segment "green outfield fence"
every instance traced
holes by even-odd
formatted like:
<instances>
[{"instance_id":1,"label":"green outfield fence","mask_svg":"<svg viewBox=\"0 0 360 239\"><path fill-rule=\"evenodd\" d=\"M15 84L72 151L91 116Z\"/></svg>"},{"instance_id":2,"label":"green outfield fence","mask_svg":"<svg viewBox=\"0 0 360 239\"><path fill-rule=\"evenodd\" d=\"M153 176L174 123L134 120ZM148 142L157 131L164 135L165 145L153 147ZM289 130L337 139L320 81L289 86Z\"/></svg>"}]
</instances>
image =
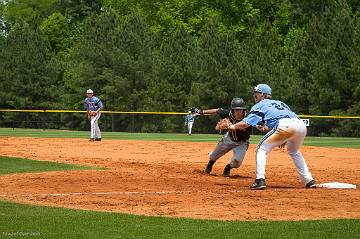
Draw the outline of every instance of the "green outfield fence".
<instances>
[{"instance_id":1,"label":"green outfield fence","mask_svg":"<svg viewBox=\"0 0 360 239\"><path fill-rule=\"evenodd\" d=\"M112 111L102 111L102 116L100 117L99 124L102 131L115 132L135 132L158 133L186 133L185 120L185 115L188 113L180 112L134 112ZM0 109L0 127L7 128L23 128L46 129L89 130L89 121L87 120L86 111L70 110L24 110ZM360 116L327 116L305 115L300 115L301 118L309 123L308 130L308 135L313 136L328 136L351 137L360 137ZM193 129L193 133L218 133L213 129L219 118L216 116L202 115L196 117ZM259 133L255 130L253 130L254 135Z\"/></svg>"}]
</instances>

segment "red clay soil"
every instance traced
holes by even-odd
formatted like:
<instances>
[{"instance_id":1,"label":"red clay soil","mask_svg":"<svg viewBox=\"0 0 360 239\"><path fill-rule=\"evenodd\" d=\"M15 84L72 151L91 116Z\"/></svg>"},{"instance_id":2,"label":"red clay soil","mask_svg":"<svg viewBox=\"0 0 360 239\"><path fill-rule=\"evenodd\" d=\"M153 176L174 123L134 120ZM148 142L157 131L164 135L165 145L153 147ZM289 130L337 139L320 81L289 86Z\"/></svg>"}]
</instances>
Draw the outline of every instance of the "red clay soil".
<instances>
[{"instance_id":1,"label":"red clay soil","mask_svg":"<svg viewBox=\"0 0 360 239\"><path fill-rule=\"evenodd\" d=\"M134 214L229 220L289 220L351 218L360 218L360 189L305 189L298 177L292 161L284 150L276 149L268 156L267 175L267 189L262 191L253 191L248 188L255 178L255 146L251 144L243 164L239 169L233 169L230 178L221 177L222 169L228 162L232 154L231 152L218 160L214 167L212 175L203 175L203 170L208 160L208 154L214 147L216 143L200 143L178 142L109 140L98 142L89 142L84 139L59 139L0 137L0 155L22 157L31 159L110 168L106 170L91 170L14 174L0 176L0 199L6 199L18 202L102 211L122 212ZM308 147L303 146L302 152L315 179L319 182L342 182L360 185L360 149Z\"/></svg>"}]
</instances>

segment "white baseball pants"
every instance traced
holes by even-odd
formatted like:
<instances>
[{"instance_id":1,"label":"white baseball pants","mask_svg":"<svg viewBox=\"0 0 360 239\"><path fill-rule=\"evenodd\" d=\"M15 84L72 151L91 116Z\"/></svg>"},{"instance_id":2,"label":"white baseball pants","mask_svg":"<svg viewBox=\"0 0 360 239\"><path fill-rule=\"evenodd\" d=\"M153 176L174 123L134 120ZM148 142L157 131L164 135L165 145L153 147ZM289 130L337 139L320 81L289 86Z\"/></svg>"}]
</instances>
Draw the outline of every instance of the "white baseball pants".
<instances>
[{"instance_id":1,"label":"white baseball pants","mask_svg":"<svg viewBox=\"0 0 360 239\"><path fill-rule=\"evenodd\" d=\"M95 116L91 116L90 121L91 128L90 133L90 138L94 139L95 138L101 138L101 133L98 123L98 119L100 118L101 114L101 112L97 112L99 113Z\"/></svg>"},{"instance_id":2,"label":"white baseball pants","mask_svg":"<svg viewBox=\"0 0 360 239\"><path fill-rule=\"evenodd\" d=\"M278 126L268 132L260 142L257 149L256 154L256 179L265 178L265 173L267 154L270 153L273 148L287 142L287 151L290 156L293 160L299 176L302 182L306 185L309 181L314 180L308 168L304 158L299 150L299 149L303 143L307 131L306 127L304 123L301 119L295 118L284 118L279 120Z\"/></svg>"},{"instance_id":3,"label":"white baseball pants","mask_svg":"<svg viewBox=\"0 0 360 239\"><path fill-rule=\"evenodd\" d=\"M193 125L194 122L188 122L188 134L191 134L192 133L192 129Z\"/></svg>"}]
</instances>

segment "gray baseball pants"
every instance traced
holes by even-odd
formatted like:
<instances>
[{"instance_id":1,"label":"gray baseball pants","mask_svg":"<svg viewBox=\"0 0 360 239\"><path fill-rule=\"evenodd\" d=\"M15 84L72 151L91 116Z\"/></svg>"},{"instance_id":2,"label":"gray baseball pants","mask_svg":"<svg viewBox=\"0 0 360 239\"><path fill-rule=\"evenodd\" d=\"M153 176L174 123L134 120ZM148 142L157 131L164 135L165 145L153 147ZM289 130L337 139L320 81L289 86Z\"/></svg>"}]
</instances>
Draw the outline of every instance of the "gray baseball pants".
<instances>
[{"instance_id":1,"label":"gray baseball pants","mask_svg":"<svg viewBox=\"0 0 360 239\"><path fill-rule=\"evenodd\" d=\"M249 142L247 141L236 142L232 140L229 134L230 133L226 133L218 143L213 151L209 153L209 158L210 160L215 162L221 157L227 153L232 150L233 151L233 155L230 161L230 164L231 168L236 168L240 167L244 159L244 157L249 145Z\"/></svg>"}]
</instances>

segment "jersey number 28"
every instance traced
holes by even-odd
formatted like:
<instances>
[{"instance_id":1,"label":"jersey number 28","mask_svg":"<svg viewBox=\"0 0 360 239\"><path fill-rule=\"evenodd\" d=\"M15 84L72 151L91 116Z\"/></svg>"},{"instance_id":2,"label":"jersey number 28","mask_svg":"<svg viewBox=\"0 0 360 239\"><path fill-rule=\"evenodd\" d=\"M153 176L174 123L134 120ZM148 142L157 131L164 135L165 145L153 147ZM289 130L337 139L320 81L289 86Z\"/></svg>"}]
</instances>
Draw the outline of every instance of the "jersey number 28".
<instances>
[{"instance_id":1,"label":"jersey number 28","mask_svg":"<svg viewBox=\"0 0 360 239\"><path fill-rule=\"evenodd\" d=\"M281 102L280 104L274 103L271 104L278 110L282 110L289 109L289 107L283 103Z\"/></svg>"}]
</instances>

